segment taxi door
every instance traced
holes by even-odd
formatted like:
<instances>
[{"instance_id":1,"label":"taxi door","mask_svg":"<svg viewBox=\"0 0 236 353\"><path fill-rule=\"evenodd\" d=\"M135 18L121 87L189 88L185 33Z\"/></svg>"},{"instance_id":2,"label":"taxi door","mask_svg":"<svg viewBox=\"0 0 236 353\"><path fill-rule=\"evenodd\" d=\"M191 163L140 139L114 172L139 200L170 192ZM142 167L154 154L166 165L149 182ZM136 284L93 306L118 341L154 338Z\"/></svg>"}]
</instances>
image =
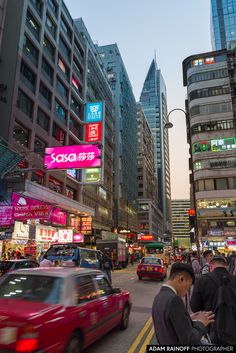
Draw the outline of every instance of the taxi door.
<instances>
[{"instance_id":1,"label":"taxi door","mask_svg":"<svg viewBox=\"0 0 236 353\"><path fill-rule=\"evenodd\" d=\"M90 345L92 343L96 340L101 336L99 328L99 307L100 303L92 277L89 275L78 275L75 279L75 290L77 308L76 306L76 312L78 323L78 327L82 328L85 335L84 338L84 346Z\"/></svg>"},{"instance_id":2,"label":"taxi door","mask_svg":"<svg viewBox=\"0 0 236 353\"><path fill-rule=\"evenodd\" d=\"M114 327L115 327L120 323L121 317L122 307L123 305L122 300L119 294L113 292L112 287L104 274L99 274L94 276L94 279L98 289L99 297L99 314L101 327L100 328L100 333L104 334L109 331Z\"/></svg>"}]
</instances>

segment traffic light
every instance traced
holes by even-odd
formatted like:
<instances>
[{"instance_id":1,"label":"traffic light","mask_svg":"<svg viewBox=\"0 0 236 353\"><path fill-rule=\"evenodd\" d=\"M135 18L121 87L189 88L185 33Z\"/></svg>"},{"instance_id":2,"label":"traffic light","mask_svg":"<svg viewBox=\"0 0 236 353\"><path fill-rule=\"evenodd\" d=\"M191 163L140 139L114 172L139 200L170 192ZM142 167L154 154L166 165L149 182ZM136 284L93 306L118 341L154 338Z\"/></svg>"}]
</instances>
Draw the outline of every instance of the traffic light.
<instances>
[{"instance_id":1,"label":"traffic light","mask_svg":"<svg viewBox=\"0 0 236 353\"><path fill-rule=\"evenodd\" d=\"M194 209L190 209L188 210L189 220L189 228L190 232L189 230L190 239L191 243L194 243L195 241L195 211Z\"/></svg>"},{"instance_id":2,"label":"traffic light","mask_svg":"<svg viewBox=\"0 0 236 353\"><path fill-rule=\"evenodd\" d=\"M206 144L206 141L202 141L201 144L201 149L204 153L207 149Z\"/></svg>"}]
</instances>

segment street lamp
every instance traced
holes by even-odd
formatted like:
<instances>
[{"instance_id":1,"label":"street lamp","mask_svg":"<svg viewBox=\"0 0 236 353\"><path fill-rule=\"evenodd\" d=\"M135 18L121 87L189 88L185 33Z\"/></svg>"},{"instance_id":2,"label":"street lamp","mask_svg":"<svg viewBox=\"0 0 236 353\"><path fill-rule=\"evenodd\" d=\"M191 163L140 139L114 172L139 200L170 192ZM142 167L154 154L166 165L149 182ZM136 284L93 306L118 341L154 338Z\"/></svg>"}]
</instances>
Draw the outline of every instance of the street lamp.
<instances>
[{"instance_id":1,"label":"street lamp","mask_svg":"<svg viewBox=\"0 0 236 353\"><path fill-rule=\"evenodd\" d=\"M193 167L193 158L192 153L191 138L190 141L190 158L192 177L192 182L193 198L193 202L195 213L195 236L197 248L198 255L200 252L200 247L198 230L197 211L196 207L195 188L195 183ZM168 121L170 114L175 111L180 111L184 113L186 118L188 117L188 115L186 111L181 108L174 108L168 113L166 118L167 122L164 126L164 128L169 129L173 127L173 125L172 123ZM172 239L172 241L175 242L175 239L173 234Z\"/></svg>"}]
</instances>

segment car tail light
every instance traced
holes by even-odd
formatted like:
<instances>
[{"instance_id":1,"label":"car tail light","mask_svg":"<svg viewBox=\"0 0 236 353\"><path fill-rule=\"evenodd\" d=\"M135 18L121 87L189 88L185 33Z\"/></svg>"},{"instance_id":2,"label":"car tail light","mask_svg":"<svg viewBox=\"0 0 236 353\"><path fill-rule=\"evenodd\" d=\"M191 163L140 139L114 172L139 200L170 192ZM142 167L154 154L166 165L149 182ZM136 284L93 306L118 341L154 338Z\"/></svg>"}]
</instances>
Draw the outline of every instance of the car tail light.
<instances>
[{"instance_id":1,"label":"car tail light","mask_svg":"<svg viewBox=\"0 0 236 353\"><path fill-rule=\"evenodd\" d=\"M38 348L39 343L38 338L38 334L35 330L33 326L26 326L20 330L19 336L17 341L16 342L16 347L15 349L17 353L30 353L34 351Z\"/></svg>"},{"instance_id":2,"label":"car tail light","mask_svg":"<svg viewBox=\"0 0 236 353\"><path fill-rule=\"evenodd\" d=\"M163 267L159 267L159 272L163 273L161 272L163 272Z\"/></svg>"}]
</instances>

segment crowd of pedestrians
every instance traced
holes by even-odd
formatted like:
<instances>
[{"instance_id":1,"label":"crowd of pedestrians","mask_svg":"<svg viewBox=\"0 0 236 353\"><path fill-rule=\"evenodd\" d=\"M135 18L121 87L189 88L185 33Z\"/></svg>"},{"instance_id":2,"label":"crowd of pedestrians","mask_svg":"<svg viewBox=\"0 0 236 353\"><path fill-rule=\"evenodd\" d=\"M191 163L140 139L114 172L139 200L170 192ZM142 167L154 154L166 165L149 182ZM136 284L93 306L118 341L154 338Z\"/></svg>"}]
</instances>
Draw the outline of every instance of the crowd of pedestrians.
<instances>
[{"instance_id":1,"label":"crowd of pedestrians","mask_svg":"<svg viewBox=\"0 0 236 353\"><path fill-rule=\"evenodd\" d=\"M236 345L236 256L235 252L226 257L218 252L214 254L211 250L207 250L199 257L197 252L193 252L188 256L183 257L182 261L175 262L171 268L168 281L163 285L160 291L156 296L153 303L152 314L157 341L162 345L188 345L203 344L226 345Z\"/></svg>"}]
</instances>

